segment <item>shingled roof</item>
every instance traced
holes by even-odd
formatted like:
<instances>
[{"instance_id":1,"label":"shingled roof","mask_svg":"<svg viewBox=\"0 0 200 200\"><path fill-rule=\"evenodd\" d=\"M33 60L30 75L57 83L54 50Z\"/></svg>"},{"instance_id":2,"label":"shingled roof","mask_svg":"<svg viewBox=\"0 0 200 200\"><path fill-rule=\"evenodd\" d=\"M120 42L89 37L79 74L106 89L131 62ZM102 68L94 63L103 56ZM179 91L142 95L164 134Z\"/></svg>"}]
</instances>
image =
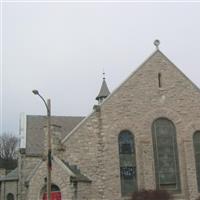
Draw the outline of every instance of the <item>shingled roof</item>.
<instances>
[{"instance_id":1,"label":"shingled roof","mask_svg":"<svg viewBox=\"0 0 200 200\"><path fill-rule=\"evenodd\" d=\"M98 101L103 99L110 95L110 92L108 88L107 84L105 80L105 78L103 78L103 80L101 88L99 93L97 97L96 96L96 100L98 100Z\"/></svg>"},{"instance_id":2,"label":"shingled roof","mask_svg":"<svg viewBox=\"0 0 200 200\"><path fill-rule=\"evenodd\" d=\"M35 155L33 156L41 155L44 149L44 128L46 125L46 116L30 115L28 115L27 118L27 123L26 128L27 126L26 135L26 154L29 155ZM84 119L84 117L76 117L56 116L52 116L51 119L51 124L54 125L60 126L61 139L65 137L72 129Z\"/></svg>"},{"instance_id":3,"label":"shingled roof","mask_svg":"<svg viewBox=\"0 0 200 200\"><path fill-rule=\"evenodd\" d=\"M79 170L78 166L74 165L70 165L67 161L62 160L63 163L73 172L75 176L73 177L71 177L72 182L73 181L82 182L91 182L91 181L88 177L81 173L80 168Z\"/></svg>"}]
</instances>

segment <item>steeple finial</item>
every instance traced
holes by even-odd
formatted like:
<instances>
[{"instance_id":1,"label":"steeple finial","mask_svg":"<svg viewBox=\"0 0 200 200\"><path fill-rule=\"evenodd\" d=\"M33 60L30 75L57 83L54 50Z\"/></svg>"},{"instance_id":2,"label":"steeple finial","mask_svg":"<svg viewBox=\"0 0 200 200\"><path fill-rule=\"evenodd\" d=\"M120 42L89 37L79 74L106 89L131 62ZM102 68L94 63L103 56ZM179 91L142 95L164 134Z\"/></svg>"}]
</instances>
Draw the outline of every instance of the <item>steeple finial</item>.
<instances>
[{"instance_id":1,"label":"steeple finial","mask_svg":"<svg viewBox=\"0 0 200 200\"><path fill-rule=\"evenodd\" d=\"M103 67L103 74L102 72L103 76L103 80L105 80L105 72Z\"/></svg>"},{"instance_id":2,"label":"steeple finial","mask_svg":"<svg viewBox=\"0 0 200 200\"><path fill-rule=\"evenodd\" d=\"M106 83L105 77L105 73L103 68L103 80L101 88L99 93L97 97L96 96L96 100L100 103L99 104L103 102L104 99L108 96L109 96L110 92Z\"/></svg>"},{"instance_id":3,"label":"steeple finial","mask_svg":"<svg viewBox=\"0 0 200 200\"><path fill-rule=\"evenodd\" d=\"M160 42L157 38L154 42L154 46L155 44L157 51L159 48Z\"/></svg>"}]
</instances>

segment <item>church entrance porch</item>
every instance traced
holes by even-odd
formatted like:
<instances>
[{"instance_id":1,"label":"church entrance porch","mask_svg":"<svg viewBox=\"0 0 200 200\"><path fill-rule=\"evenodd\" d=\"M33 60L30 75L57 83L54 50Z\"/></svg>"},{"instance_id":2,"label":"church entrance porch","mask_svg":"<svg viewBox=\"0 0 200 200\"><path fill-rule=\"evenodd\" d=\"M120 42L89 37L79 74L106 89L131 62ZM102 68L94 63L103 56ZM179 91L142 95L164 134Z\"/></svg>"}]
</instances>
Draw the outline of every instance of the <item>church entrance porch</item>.
<instances>
[{"instance_id":1,"label":"church entrance porch","mask_svg":"<svg viewBox=\"0 0 200 200\"><path fill-rule=\"evenodd\" d=\"M51 200L62 200L61 195L61 194L60 190L58 186L52 184L51 187ZM42 196L41 200L47 200L47 196L46 187L45 185L42 190Z\"/></svg>"}]
</instances>

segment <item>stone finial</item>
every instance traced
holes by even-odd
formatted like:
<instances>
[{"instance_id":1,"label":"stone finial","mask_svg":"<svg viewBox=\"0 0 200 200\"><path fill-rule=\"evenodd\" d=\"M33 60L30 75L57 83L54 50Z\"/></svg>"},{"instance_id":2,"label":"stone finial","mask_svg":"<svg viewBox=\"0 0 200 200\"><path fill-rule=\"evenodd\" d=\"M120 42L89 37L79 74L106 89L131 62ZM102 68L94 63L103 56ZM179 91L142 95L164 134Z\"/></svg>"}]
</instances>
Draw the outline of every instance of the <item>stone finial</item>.
<instances>
[{"instance_id":1,"label":"stone finial","mask_svg":"<svg viewBox=\"0 0 200 200\"><path fill-rule=\"evenodd\" d=\"M156 47L156 49L159 49L160 42L157 38L154 42L154 44Z\"/></svg>"}]
</instances>

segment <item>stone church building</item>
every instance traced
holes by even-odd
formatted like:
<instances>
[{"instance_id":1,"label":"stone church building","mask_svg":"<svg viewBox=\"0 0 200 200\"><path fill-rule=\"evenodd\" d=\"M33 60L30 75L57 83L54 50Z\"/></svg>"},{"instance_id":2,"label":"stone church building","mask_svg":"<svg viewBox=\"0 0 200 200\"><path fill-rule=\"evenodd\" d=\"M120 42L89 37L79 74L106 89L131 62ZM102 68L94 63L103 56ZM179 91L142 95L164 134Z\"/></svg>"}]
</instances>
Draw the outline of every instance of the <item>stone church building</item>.
<instances>
[{"instance_id":1,"label":"stone church building","mask_svg":"<svg viewBox=\"0 0 200 200\"><path fill-rule=\"evenodd\" d=\"M92 113L86 117L72 117L52 116L52 122L52 192L53 200L128 200L132 192L143 189L164 189L170 191L174 196L175 200L195 200L200 194L200 90L158 49L114 91L110 94L104 77L101 89L97 97L98 105L94 106ZM46 117L26 115L22 119L20 128L21 140L18 163L18 168L5 176L0 176L0 200L46 200L47 164L46 154L47 142Z\"/></svg>"}]
</instances>

